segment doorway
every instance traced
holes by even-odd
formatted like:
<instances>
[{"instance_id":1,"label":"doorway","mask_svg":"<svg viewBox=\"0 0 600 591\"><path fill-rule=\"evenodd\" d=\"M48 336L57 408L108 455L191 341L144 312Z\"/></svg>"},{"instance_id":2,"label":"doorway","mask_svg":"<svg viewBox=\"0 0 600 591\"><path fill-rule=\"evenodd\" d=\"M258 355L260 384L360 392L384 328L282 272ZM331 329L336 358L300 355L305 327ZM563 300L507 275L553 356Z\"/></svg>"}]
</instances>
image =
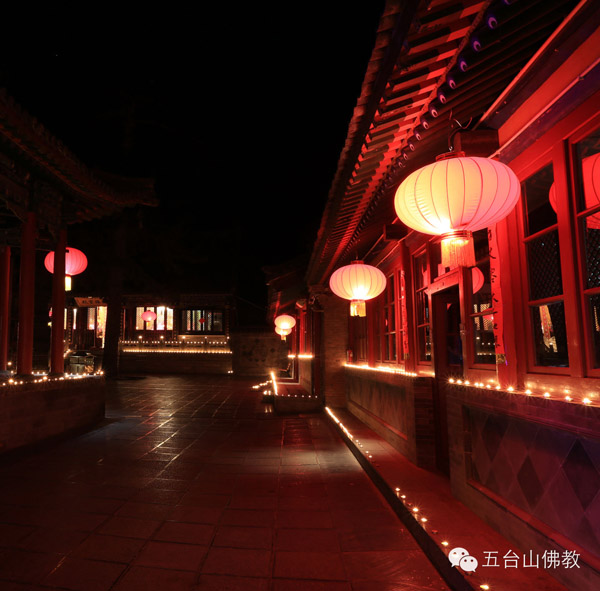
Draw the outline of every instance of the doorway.
<instances>
[{"instance_id":1,"label":"doorway","mask_svg":"<svg viewBox=\"0 0 600 591\"><path fill-rule=\"evenodd\" d=\"M449 476L449 450L447 409L446 405L448 378L453 377L462 377L463 371L463 350L461 332L460 294L458 285L454 285L432 295L432 329L433 355L435 374L434 401L434 420L436 436L436 466L443 473Z\"/></svg>"}]
</instances>

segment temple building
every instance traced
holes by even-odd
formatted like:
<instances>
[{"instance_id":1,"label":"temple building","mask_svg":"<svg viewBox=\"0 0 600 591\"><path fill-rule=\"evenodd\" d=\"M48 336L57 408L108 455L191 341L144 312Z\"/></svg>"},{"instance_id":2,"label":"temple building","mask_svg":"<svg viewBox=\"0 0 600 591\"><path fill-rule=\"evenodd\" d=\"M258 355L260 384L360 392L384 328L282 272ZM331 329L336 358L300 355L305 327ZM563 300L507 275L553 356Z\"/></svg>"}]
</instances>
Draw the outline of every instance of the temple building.
<instances>
[{"instance_id":1,"label":"temple building","mask_svg":"<svg viewBox=\"0 0 600 591\"><path fill-rule=\"evenodd\" d=\"M44 267L43 258L50 252L54 252L50 300L52 310L64 310L66 305L65 274L69 225L107 217L139 205L156 206L157 202L152 181L148 179L128 179L90 170L38 121L26 112L3 90L0 95L0 300L0 388L5 389L0 404L0 447L2 451L31 444L97 421L104 413L104 394L101 376L92 377L85 387L80 382L64 378L65 330L65 315L55 314L48 318L48 306L41 311L35 288L47 281L48 272ZM112 322L118 329L119 311L117 306ZM111 312L109 308L106 329L110 330Z\"/></svg>"},{"instance_id":2,"label":"temple building","mask_svg":"<svg viewBox=\"0 0 600 591\"><path fill-rule=\"evenodd\" d=\"M176 296L164 297L149 294L123 295L120 317L119 344L119 372L124 373L232 373L231 331L236 327L236 305L234 295L225 293L204 293L200 294L180 294ZM67 359L72 352L83 351L94 356L94 369L102 368L106 335L107 306L105 298L74 296L65 310L65 342L67 349Z\"/></svg>"},{"instance_id":3,"label":"temple building","mask_svg":"<svg viewBox=\"0 0 600 591\"><path fill-rule=\"evenodd\" d=\"M296 319L289 350L297 365L294 383L332 409L345 409L390 443L415 465L446 476L454 496L522 549L576 551L581 557L577 572L556 571L554 575L572 588L597 588L600 584L600 200L600 12L596 1L387 1L374 47L305 275L303 297L287 298L290 288L271 279L270 315L290 314ZM515 201L494 224L473 228L471 260L449 261L440 233L415 230L422 217L444 214L464 188L432 180L427 212L405 204L398 188L411 183L434 162L449 170L457 157L507 165L515 176ZM342 267L358 267L361 262L384 275L381 294L355 307L333 293L329 279Z\"/></svg>"}]
</instances>

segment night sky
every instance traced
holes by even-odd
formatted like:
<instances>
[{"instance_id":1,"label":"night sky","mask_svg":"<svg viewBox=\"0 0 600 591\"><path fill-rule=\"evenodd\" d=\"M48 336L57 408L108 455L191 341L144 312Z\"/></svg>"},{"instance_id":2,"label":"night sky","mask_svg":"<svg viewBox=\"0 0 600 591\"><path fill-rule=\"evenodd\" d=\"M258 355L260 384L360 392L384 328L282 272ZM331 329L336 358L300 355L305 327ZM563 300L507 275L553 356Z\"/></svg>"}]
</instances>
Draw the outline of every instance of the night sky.
<instances>
[{"instance_id":1,"label":"night sky","mask_svg":"<svg viewBox=\"0 0 600 591\"><path fill-rule=\"evenodd\" d=\"M111 11L104 5L68 10L58 2L15 18L1 41L1 86L90 167L124 175L155 178L160 207L136 215L130 239L132 274L140 280L129 289L152 290L165 283L182 292L235 287L241 296L264 306L264 265L278 264L310 252L373 46L383 1L365 0L361 3L331 2L278 3L219 3L211 8L204 3L192 6L158 5L155 12ZM101 222L70 228L69 245L89 251L91 270L97 247L108 237ZM102 272L79 283L91 290L102 291Z\"/></svg>"}]
</instances>

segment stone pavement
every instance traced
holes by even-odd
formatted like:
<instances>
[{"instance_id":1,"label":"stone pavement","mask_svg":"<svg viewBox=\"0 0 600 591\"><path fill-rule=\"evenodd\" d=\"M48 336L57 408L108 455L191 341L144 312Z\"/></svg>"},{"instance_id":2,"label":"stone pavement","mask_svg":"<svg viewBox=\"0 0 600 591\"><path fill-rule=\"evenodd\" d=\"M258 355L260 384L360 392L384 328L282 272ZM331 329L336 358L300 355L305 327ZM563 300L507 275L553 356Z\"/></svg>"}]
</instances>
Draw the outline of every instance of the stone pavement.
<instances>
[{"instance_id":1,"label":"stone pavement","mask_svg":"<svg viewBox=\"0 0 600 591\"><path fill-rule=\"evenodd\" d=\"M335 427L360 460L366 472L378 486L407 527L421 543L427 554L433 562L439 564L442 571L459 571L451 573L452 580L458 583L456 588L464 588L457 579L459 574L466 585L475 590L486 589L493 591L529 591L536 588L545 591L596 591L598 587L576 569L567 569L561 564L568 586L563 585L546 571L541 560L538 568L524 567L522 557L528 555L527 548L521 548L510 542L452 495L449 478L414 465L380 436L345 409L330 409L332 421L341 421ZM453 548L465 549L479 562L475 572L468 573L451 567L448 557ZM509 557L518 556L518 566Z\"/></svg>"},{"instance_id":2,"label":"stone pavement","mask_svg":"<svg viewBox=\"0 0 600 591\"><path fill-rule=\"evenodd\" d=\"M39 591L53 589L80 591L395 591L440 590L448 588L386 503L324 415L276 417L248 381L227 377L150 377L139 380L121 381L111 384L105 422L89 433L20 457L0 462L0 590L5 591Z\"/></svg>"}]
</instances>

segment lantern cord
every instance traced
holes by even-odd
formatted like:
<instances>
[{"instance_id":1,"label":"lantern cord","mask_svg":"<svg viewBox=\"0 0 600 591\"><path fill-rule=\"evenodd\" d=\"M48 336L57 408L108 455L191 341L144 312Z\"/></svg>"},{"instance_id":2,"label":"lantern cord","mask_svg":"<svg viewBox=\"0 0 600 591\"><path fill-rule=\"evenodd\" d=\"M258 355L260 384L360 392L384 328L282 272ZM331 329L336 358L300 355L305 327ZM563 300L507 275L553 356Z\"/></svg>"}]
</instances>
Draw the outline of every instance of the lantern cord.
<instances>
[{"instance_id":1,"label":"lantern cord","mask_svg":"<svg viewBox=\"0 0 600 591\"><path fill-rule=\"evenodd\" d=\"M449 118L450 122L450 128L452 129L456 123L456 128L452 131L450 133L448 137L448 148L449 152L453 152L453 138L459 131L463 130L468 129L474 119L471 117L466 125L461 124L457 119L452 117L452 111Z\"/></svg>"}]
</instances>

